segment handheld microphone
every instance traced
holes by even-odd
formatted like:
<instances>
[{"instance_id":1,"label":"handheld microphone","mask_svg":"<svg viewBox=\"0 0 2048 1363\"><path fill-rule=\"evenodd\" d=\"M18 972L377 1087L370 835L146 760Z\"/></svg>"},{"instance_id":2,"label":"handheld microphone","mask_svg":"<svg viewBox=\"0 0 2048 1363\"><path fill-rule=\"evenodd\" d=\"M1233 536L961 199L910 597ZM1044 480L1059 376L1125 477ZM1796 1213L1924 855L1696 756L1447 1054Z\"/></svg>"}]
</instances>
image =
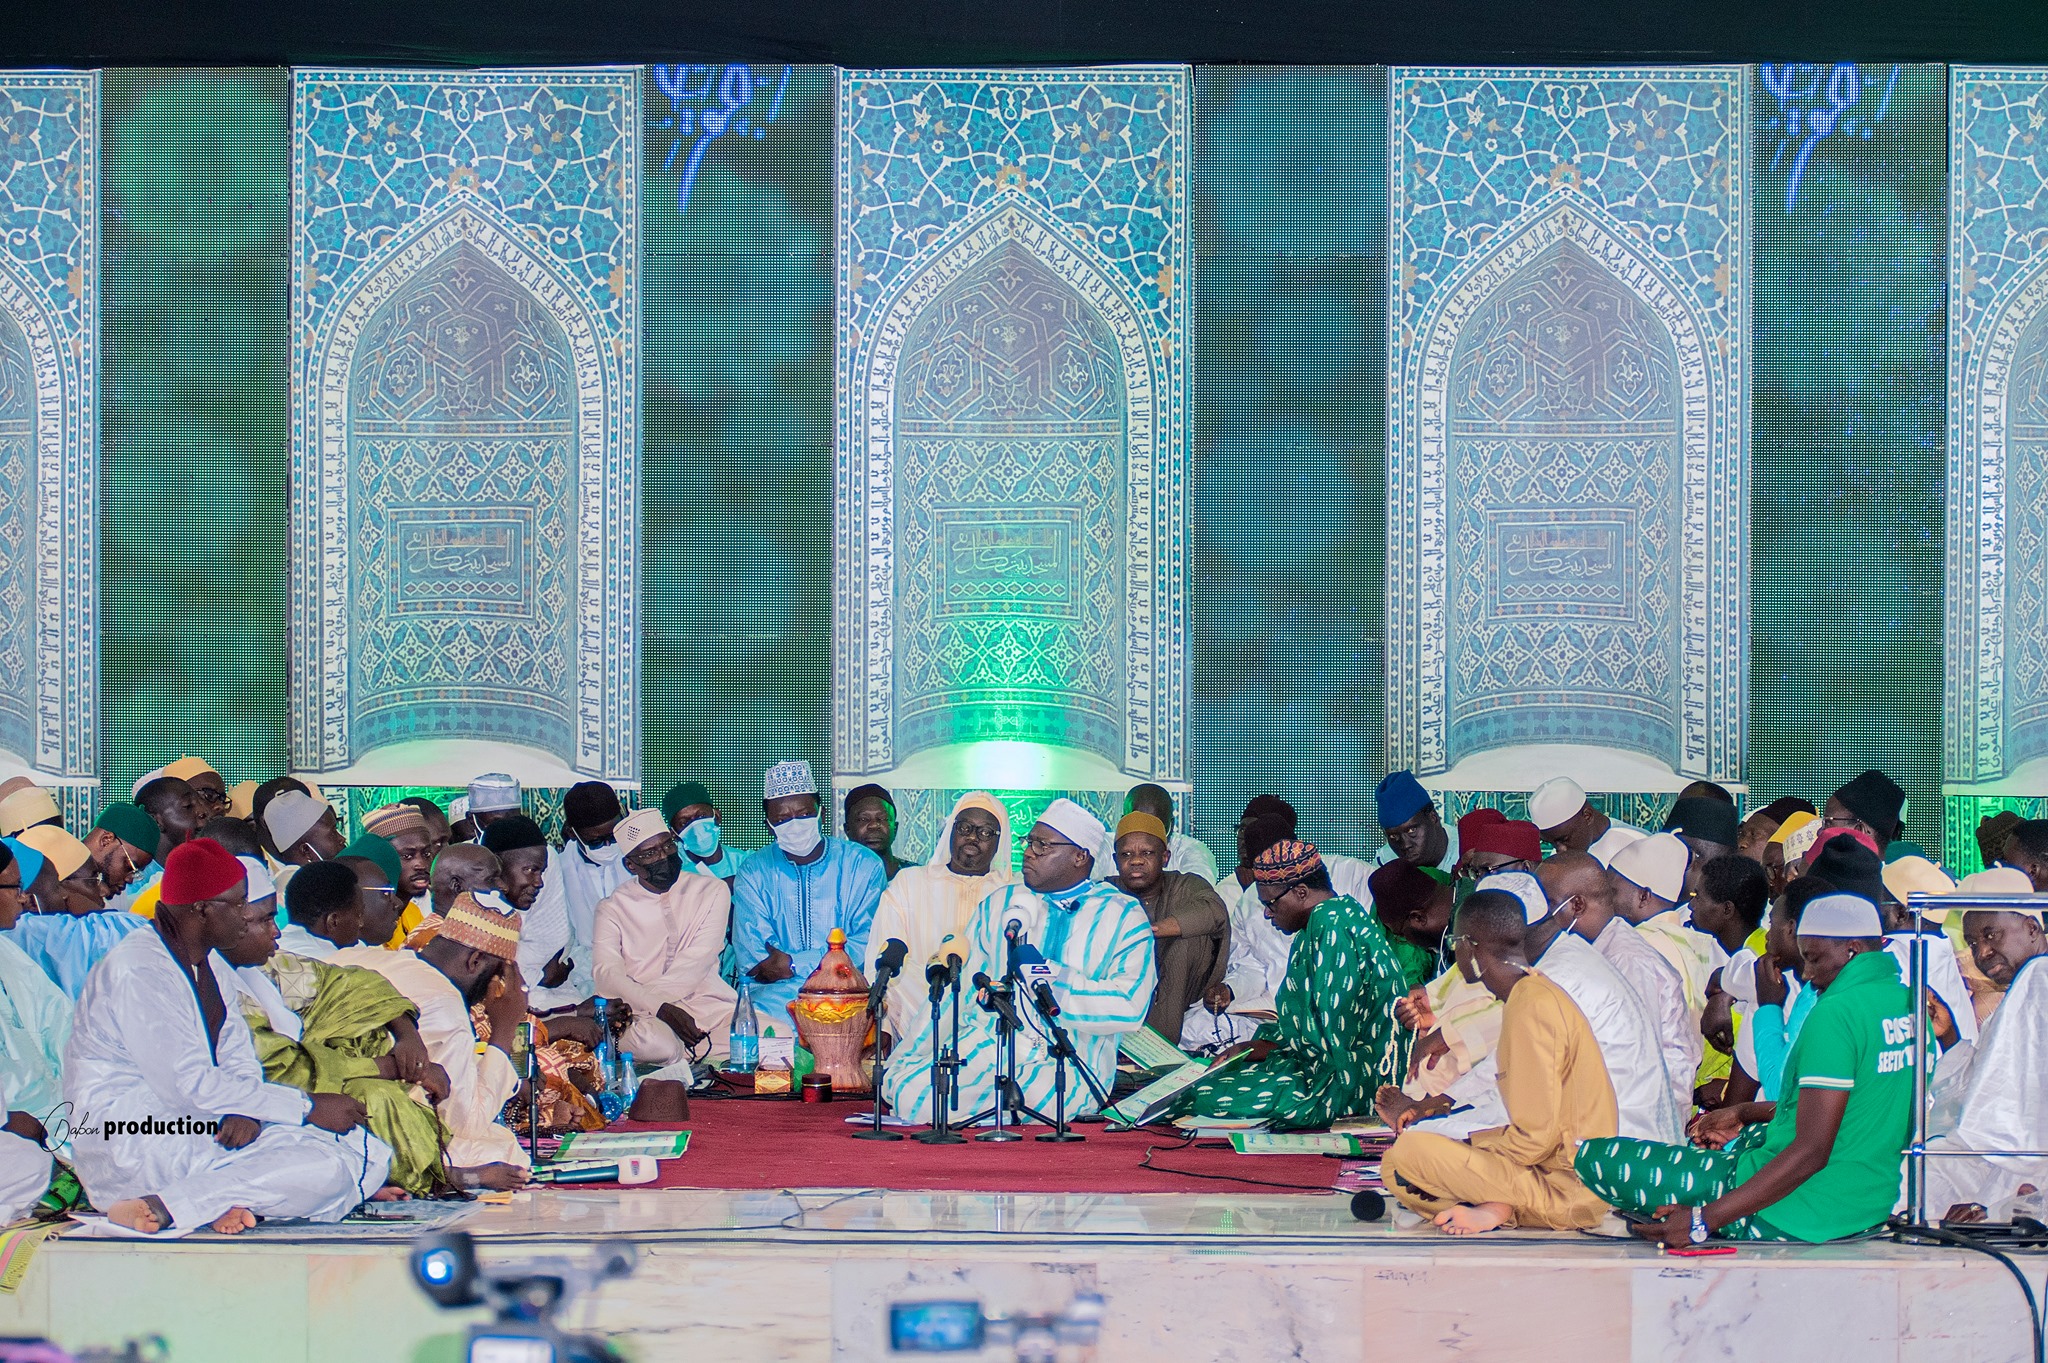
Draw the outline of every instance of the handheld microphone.
<instances>
[{"instance_id":1,"label":"handheld microphone","mask_svg":"<svg viewBox=\"0 0 2048 1363\"><path fill-rule=\"evenodd\" d=\"M926 973L926 980L934 996L949 986L958 984L959 972L964 962L964 954L956 938L949 936L942 943L929 962Z\"/></svg>"},{"instance_id":2,"label":"handheld microphone","mask_svg":"<svg viewBox=\"0 0 2048 1363\"><path fill-rule=\"evenodd\" d=\"M999 991L986 972L977 972L971 980L976 992L976 1002L983 1010L997 1015L1005 1025L1013 1029L1022 1027L1007 992Z\"/></svg>"},{"instance_id":3,"label":"handheld microphone","mask_svg":"<svg viewBox=\"0 0 2048 1363\"><path fill-rule=\"evenodd\" d=\"M908 950L907 944L898 939L890 938L876 963L876 975L871 987L868 1004L869 1014L878 1013L883 1004L890 981L900 972Z\"/></svg>"},{"instance_id":4,"label":"handheld microphone","mask_svg":"<svg viewBox=\"0 0 2048 1363\"><path fill-rule=\"evenodd\" d=\"M1016 956L1017 968L1022 981L1028 991L1038 984L1049 984L1055 979L1055 971L1053 966L1036 947L1028 942L1022 942L1017 945Z\"/></svg>"},{"instance_id":5,"label":"handheld microphone","mask_svg":"<svg viewBox=\"0 0 2048 1363\"><path fill-rule=\"evenodd\" d=\"M1040 1014L1049 1021L1057 1018L1062 1011L1049 984L1043 981L1036 981L1030 986L1032 998Z\"/></svg>"},{"instance_id":6,"label":"handheld microphone","mask_svg":"<svg viewBox=\"0 0 2048 1363\"><path fill-rule=\"evenodd\" d=\"M1013 918L1006 923L1004 933L1006 941L1013 944L1019 940L1023 933L1023 924L1021 919Z\"/></svg>"}]
</instances>

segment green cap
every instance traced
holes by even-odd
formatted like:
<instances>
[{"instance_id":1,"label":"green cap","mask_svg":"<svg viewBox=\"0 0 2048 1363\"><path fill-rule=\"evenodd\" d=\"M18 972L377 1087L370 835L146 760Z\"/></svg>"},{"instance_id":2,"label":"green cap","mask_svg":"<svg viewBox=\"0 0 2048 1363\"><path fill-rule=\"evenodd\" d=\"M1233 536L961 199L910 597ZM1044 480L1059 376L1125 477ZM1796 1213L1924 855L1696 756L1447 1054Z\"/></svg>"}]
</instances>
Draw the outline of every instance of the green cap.
<instances>
[{"instance_id":1,"label":"green cap","mask_svg":"<svg viewBox=\"0 0 2048 1363\"><path fill-rule=\"evenodd\" d=\"M714 805L706 785L696 781L685 781L674 785L662 799L661 808L666 823L672 825L680 810L695 805Z\"/></svg>"},{"instance_id":2,"label":"green cap","mask_svg":"<svg viewBox=\"0 0 2048 1363\"><path fill-rule=\"evenodd\" d=\"M342 856L369 860L383 870L394 888L400 884L402 877L402 865L392 842L383 836L371 833L363 833L343 849Z\"/></svg>"},{"instance_id":3,"label":"green cap","mask_svg":"<svg viewBox=\"0 0 2048 1363\"><path fill-rule=\"evenodd\" d=\"M151 816L135 804L118 800L106 806L95 823L94 828L109 831L122 841L153 858L161 837L160 829Z\"/></svg>"}]
</instances>

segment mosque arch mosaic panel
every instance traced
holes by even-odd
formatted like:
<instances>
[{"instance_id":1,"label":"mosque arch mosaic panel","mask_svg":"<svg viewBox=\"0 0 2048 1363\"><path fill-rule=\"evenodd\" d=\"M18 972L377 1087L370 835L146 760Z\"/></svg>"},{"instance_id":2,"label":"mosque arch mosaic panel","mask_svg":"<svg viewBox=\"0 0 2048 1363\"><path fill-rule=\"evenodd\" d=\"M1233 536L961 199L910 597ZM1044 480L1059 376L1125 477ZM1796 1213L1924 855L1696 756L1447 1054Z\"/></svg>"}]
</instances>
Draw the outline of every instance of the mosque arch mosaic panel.
<instances>
[{"instance_id":1,"label":"mosque arch mosaic panel","mask_svg":"<svg viewBox=\"0 0 2048 1363\"><path fill-rule=\"evenodd\" d=\"M1186 714L1184 360L1186 349L1186 68L1124 68L1100 71L841 72L839 91L839 409L835 661L835 768L844 774L886 771L921 749L973 739L1016 739L1080 748L1139 778L1184 780Z\"/></svg>"},{"instance_id":2,"label":"mosque arch mosaic panel","mask_svg":"<svg viewBox=\"0 0 2048 1363\"><path fill-rule=\"evenodd\" d=\"M1949 74L1949 448L1944 776L1964 788L1998 786L2048 749L2048 523L2048 285L2039 250L2048 237L2048 158L2039 131L2048 118L2048 69L1957 66ZM1951 816L1964 795L1951 791ZM2048 794L2031 788L2004 794Z\"/></svg>"},{"instance_id":3,"label":"mosque arch mosaic panel","mask_svg":"<svg viewBox=\"0 0 2048 1363\"><path fill-rule=\"evenodd\" d=\"M1649 753L1681 776L1740 781L1744 745L1747 651L1747 83L1739 67L1596 70L1395 69L1391 74L1387 669L1388 765L1434 774L1489 749L1542 741Z\"/></svg>"},{"instance_id":4,"label":"mosque arch mosaic panel","mask_svg":"<svg viewBox=\"0 0 2048 1363\"><path fill-rule=\"evenodd\" d=\"M1459 493L1447 499L1446 762L1496 747L1538 742L1590 742L1642 752L1680 766L1680 564L1682 481L1680 361L1668 327L1612 270L1567 236L1573 214L1504 249L1519 263L1465 317L1452 345L1446 403L1446 485Z\"/></svg>"},{"instance_id":5,"label":"mosque arch mosaic panel","mask_svg":"<svg viewBox=\"0 0 2048 1363\"><path fill-rule=\"evenodd\" d=\"M1086 748L1120 764L1124 752L1123 629L1127 412L1121 360L1112 332L1098 311L1014 236L1003 239L925 304L909 324L896 388L896 744L899 755L958 740L1023 739Z\"/></svg>"},{"instance_id":6,"label":"mosque arch mosaic panel","mask_svg":"<svg viewBox=\"0 0 2048 1363\"><path fill-rule=\"evenodd\" d=\"M35 687L35 497L38 438L37 370L22 326L0 308L0 747L22 755L33 751L33 699Z\"/></svg>"},{"instance_id":7,"label":"mosque arch mosaic panel","mask_svg":"<svg viewBox=\"0 0 2048 1363\"><path fill-rule=\"evenodd\" d=\"M351 363L348 431L350 586L359 631L349 657L352 738L359 747L441 733L504 738L554 753L573 750L572 668L573 494L576 478L576 372L565 333L537 299L465 241L458 241L407 279L371 318Z\"/></svg>"},{"instance_id":8,"label":"mosque arch mosaic panel","mask_svg":"<svg viewBox=\"0 0 2048 1363\"><path fill-rule=\"evenodd\" d=\"M295 71L295 191L293 752L300 769L340 774L388 743L424 738L503 741L546 755L585 775L629 783L638 778L637 467L637 74L634 70L450 72Z\"/></svg>"},{"instance_id":9,"label":"mosque arch mosaic panel","mask_svg":"<svg viewBox=\"0 0 2048 1363\"><path fill-rule=\"evenodd\" d=\"M40 774L88 782L97 775L98 694L97 381L98 337L98 79L96 73L0 72L0 744Z\"/></svg>"}]
</instances>

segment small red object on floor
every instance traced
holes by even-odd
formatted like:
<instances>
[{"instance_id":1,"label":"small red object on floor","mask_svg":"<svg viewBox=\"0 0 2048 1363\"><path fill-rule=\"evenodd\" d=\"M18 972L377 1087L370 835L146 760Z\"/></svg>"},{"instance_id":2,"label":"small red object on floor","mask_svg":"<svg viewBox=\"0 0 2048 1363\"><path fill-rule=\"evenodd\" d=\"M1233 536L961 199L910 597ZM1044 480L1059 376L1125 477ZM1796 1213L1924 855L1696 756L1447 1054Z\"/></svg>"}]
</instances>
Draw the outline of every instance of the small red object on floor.
<instances>
[{"instance_id":1,"label":"small red object on floor","mask_svg":"<svg viewBox=\"0 0 2048 1363\"><path fill-rule=\"evenodd\" d=\"M682 1157L663 1161L655 1187L762 1189L831 1187L929 1191L1084 1193L1330 1193L1342 1166L1319 1156L1239 1156L1223 1141L1201 1141L1183 1148L1181 1136L1153 1131L1109 1133L1097 1125L1077 1126L1087 1141L1073 1144L1040 1143L1030 1138L1046 1128L1024 1127L1025 1141L981 1144L970 1137L966 1144L929 1146L911 1139L890 1143L854 1141L846 1104L806 1104L794 1099L726 1099L700 1099L692 1103L689 1148ZM612 1130L676 1129L619 1121ZM1142 1167L1148 1149L1153 1150L1151 1168ZM907 1137L924 1128L899 1128Z\"/></svg>"}]
</instances>

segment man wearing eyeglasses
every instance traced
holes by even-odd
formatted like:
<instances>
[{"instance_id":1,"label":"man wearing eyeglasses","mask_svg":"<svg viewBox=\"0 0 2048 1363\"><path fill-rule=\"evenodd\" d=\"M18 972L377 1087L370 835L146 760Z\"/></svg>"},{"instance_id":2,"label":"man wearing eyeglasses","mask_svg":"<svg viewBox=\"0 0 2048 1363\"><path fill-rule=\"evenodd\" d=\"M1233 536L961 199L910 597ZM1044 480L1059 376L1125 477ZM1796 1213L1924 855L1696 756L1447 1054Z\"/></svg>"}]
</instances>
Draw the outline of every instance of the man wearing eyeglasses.
<instances>
[{"instance_id":1,"label":"man wearing eyeglasses","mask_svg":"<svg viewBox=\"0 0 2048 1363\"><path fill-rule=\"evenodd\" d=\"M104 884L109 902L126 891L130 884L151 862L160 833L154 821L136 805L121 800L107 805L84 840Z\"/></svg>"},{"instance_id":2,"label":"man wearing eyeglasses","mask_svg":"<svg viewBox=\"0 0 2048 1363\"><path fill-rule=\"evenodd\" d=\"M1100 820L1064 797L1048 807L1024 839L1023 884L1004 887L981 901L970 925L965 975L1003 976L1009 955L1008 927L1014 922L1019 940L1035 945L1051 969L1050 992L1082 1062L1107 1091L1114 1077L1118 1035L1141 1026L1157 983L1152 926L1136 899L1095 878L1095 856L1109 832ZM991 1107L1002 1066L998 1031L993 1014L970 1006L962 1010L959 1083L962 1117ZM884 1093L894 1113L920 1120L931 1111L929 1032L903 1040L889 1064ZM1026 1022L1016 1037L1016 1074L1026 1105L1049 1114L1053 1104L1056 1069L1044 1026L1032 1026L1033 1007L1020 992L1016 1003ZM1081 1078L1069 1074L1065 1108L1071 1116L1095 1111L1096 1103Z\"/></svg>"}]
</instances>

